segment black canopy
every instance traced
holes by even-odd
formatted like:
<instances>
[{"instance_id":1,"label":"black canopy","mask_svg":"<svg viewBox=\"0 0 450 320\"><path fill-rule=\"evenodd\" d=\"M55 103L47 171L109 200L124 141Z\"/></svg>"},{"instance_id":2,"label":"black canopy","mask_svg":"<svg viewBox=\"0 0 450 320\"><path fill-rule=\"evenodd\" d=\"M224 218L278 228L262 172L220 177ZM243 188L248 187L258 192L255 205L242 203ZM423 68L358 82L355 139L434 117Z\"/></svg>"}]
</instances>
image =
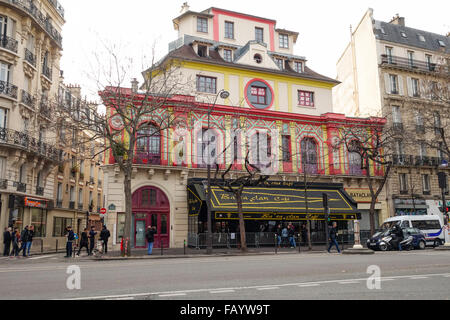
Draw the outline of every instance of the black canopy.
<instances>
[{"instance_id":1,"label":"black canopy","mask_svg":"<svg viewBox=\"0 0 450 320\"><path fill-rule=\"evenodd\" d=\"M269 181L259 186L245 188L242 195L244 218L248 220L262 220L273 221L282 220L286 221L309 220L324 220L323 196L325 192L328 196L328 205L330 209L330 219L335 220L361 220L361 215L357 210L356 203L344 190L342 184L309 184L305 195L304 185L300 183ZM218 186L211 185L211 209L216 220L238 220L238 212L236 200L234 194L226 192ZM189 215L199 215L206 207L206 191L201 179L191 179L188 184ZM308 207L306 207L306 197Z\"/></svg>"}]
</instances>

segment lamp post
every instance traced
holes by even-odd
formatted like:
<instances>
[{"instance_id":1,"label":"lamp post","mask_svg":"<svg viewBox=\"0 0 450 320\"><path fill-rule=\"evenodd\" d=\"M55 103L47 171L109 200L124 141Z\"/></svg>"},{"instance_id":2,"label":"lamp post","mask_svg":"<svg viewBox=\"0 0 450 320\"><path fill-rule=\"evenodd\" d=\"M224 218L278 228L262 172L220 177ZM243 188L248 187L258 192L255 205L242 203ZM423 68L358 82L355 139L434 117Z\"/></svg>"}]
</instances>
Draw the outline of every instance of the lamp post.
<instances>
[{"instance_id":1,"label":"lamp post","mask_svg":"<svg viewBox=\"0 0 450 320\"><path fill-rule=\"evenodd\" d=\"M212 228L211 205L211 164L210 157L211 155L208 147L207 174L207 191L206 195L207 207L207 223L208 227L207 240L207 254L212 254L212 246L213 242L212 233ZM222 99L226 99L230 96L229 92L222 89L217 94L214 102L211 107L208 111L208 132L210 128L210 122L211 114L217 102L219 95ZM212 141L208 141L208 144Z\"/></svg>"}]
</instances>

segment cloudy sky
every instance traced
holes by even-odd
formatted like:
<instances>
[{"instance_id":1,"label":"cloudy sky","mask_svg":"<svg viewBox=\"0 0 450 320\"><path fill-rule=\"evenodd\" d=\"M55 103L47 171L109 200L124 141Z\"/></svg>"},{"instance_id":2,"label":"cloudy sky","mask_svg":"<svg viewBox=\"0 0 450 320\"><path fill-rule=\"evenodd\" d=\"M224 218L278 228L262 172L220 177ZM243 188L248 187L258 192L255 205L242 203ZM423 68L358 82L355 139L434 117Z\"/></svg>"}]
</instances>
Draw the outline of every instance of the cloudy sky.
<instances>
[{"instance_id":1,"label":"cloudy sky","mask_svg":"<svg viewBox=\"0 0 450 320\"><path fill-rule=\"evenodd\" d=\"M163 1L147 0L59 0L64 7L66 23L63 30L63 57L60 65L64 72L65 82L69 84L78 84L82 86L84 95L91 99L95 99L98 86L93 80L93 75L99 71L98 61L104 61L104 42L108 46L114 46L122 58L132 58L132 63L125 63L131 66L127 78L136 77L141 81L141 71L151 63L152 55L152 48L156 47L155 56L156 61L168 52L168 43L177 39L177 33L173 28L172 19L179 15L181 5L186 0L167 0ZM277 27L300 32L299 38L293 53L307 57L309 67L318 72L331 77L336 78L336 63L350 39L350 24L355 28L368 8L373 8L376 20L388 21L397 13L405 17L407 26L441 34L450 33L450 0L344 0L340 1L332 0L297 1L287 0L270 1L266 0L230 0L226 1L212 0L192 0L188 1L192 11L201 11L213 6L277 20Z\"/></svg>"}]
</instances>

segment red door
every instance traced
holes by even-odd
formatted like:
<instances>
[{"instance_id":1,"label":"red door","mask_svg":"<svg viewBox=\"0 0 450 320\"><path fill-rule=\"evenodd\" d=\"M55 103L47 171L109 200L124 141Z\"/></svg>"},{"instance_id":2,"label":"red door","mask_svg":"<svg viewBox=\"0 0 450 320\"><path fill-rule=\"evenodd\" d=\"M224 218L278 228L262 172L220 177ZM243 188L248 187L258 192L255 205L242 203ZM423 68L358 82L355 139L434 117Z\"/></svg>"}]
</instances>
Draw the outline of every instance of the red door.
<instances>
[{"instance_id":1,"label":"red door","mask_svg":"<svg viewBox=\"0 0 450 320\"><path fill-rule=\"evenodd\" d=\"M134 243L136 248L143 248L147 246L145 234L149 226L156 227L156 232L154 242L154 248L161 248L161 244L165 248L170 248L170 207L168 199L164 193L160 189L153 187L143 187L135 192L133 195L133 212L139 212L139 214L135 214L135 222L134 220L135 234ZM145 244L143 245L142 237L144 237ZM142 228L144 227L144 232L142 235Z\"/></svg>"}]
</instances>

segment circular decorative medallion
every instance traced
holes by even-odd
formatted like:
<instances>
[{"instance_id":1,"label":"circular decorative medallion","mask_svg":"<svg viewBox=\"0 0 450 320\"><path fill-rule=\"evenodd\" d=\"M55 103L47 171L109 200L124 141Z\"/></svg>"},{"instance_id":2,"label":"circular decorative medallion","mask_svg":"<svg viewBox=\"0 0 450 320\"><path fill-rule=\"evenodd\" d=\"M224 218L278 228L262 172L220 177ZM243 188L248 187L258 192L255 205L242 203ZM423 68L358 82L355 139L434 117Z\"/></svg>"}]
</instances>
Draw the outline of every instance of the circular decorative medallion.
<instances>
[{"instance_id":1,"label":"circular decorative medallion","mask_svg":"<svg viewBox=\"0 0 450 320\"><path fill-rule=\"evenodd\" d=\"M124 129L124 123L120 115L118 114L115 115L110 118L110 119L109 123L112 129L118 131L120 131Z\"/></svg>"}]
</instances>

